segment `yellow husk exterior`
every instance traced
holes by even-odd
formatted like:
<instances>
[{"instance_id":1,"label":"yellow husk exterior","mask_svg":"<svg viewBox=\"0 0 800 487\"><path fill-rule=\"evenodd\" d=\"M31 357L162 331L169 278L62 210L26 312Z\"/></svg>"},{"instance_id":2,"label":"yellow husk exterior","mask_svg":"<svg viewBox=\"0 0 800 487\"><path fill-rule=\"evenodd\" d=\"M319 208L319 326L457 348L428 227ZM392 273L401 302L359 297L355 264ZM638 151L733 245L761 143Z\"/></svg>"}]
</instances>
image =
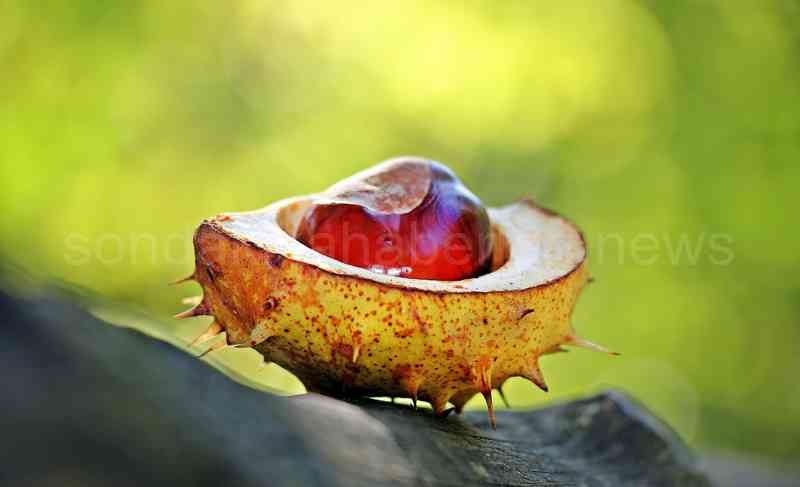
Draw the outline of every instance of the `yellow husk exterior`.
<instances>
[{"instance_id":1,"label":"yellow husk exterior","mask_svg":"<svg viewBox=\"0 0 800 487\"><path fill-rule=\"evenodd\" d=\"M265 250L227 235L216 220L209 220L199 227L195 236L196 268L193 277L204 289L203 301L186 315L212 314L227 336L228 343L253 347L269 360L295 373L309 390L323 393L407 397L429 401L437 413L443 413L449 400L458 410L476 393L482 393L491 407L491 390L512 376L524 376L546 390L538 365L539 356L559 350L562 344L580 344L570 324L571 311L589 275L583 262L566 275L553 282L523 290L495 292L444 293L392 287L362 278L331 273Z\"/></svg>"}]
</instances>

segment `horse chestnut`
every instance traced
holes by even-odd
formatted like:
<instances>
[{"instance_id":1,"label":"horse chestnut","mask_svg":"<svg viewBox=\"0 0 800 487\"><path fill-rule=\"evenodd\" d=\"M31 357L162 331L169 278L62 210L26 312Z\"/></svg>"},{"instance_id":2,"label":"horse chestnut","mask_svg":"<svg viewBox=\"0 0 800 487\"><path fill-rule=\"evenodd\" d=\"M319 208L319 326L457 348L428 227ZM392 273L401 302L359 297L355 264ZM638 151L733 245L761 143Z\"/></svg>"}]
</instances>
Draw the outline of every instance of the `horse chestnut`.
<instances>
[{"instance_id":1,"label":"horse chestnut","mask_svg":"<svg viewBox=\"0 0 800 487\"><path fill-rule=\"evenodd\" d=\"M403 157L386 161L335 184L324 192L281 200L257 211L221 214L202 222L194 234L195 270L186 280L196 280L204 290L193 308L179 314L179 318L213 315L215 320L194 344L222 335L206 352L229 346L251 347L268 360L294 373L310 391L335 395L404 397L429 401L436 415L447 415L449 403L459 412L475 393L484 396L492 425L496 424L491 393L511 377L524 377L547 391L539 362L541 356L561 351L564 345L608 351L577 336L569 320L579 293L588 280L585 243L576 225L528 200L486 210L446 167L421 158ZM450 281L487 272L482 278ZM325 257L311 247L334 258Z\"/></svg>"}]
</instances>

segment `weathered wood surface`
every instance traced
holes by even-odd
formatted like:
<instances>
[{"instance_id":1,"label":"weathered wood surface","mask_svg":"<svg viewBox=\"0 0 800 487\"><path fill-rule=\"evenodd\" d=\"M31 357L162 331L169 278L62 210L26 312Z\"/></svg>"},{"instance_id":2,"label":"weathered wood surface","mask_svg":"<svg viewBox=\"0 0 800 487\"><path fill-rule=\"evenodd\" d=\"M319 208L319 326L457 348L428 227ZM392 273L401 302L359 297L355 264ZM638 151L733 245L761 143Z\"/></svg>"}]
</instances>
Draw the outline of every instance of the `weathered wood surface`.
<instances>
[{"instance_id":1,"label":"weathered wood surface","mask_svg":"<svg viewBox=\"0 0 800 487\"><path fill-rule=\"evenodd\" d=\"M586 399L531 412L500 412L497 432L491 431L482 412L436 419L426 411L364 399L347 402L316 395L282 398L244 387L178 349L130 330L107 325L65 301L41 298L22 300L0 293L0 312L4 318L3 338L0 342L0 438L0 484L5 485L302 485L363 486L386 485L468 486L475 485L576 486L708 486L685 446L657 419L621 393L609 392Z\"/></svg>"}]
</instances>

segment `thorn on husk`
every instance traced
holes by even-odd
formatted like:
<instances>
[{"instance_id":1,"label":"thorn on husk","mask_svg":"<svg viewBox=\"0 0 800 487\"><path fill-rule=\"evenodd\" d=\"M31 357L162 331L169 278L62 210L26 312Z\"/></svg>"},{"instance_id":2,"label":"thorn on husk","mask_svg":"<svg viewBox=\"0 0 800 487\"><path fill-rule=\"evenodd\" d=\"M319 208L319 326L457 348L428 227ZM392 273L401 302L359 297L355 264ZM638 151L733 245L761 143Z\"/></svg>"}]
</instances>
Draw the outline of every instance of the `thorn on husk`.
<instances>
[{"instance_id":1,"label":"thorn on husk","mask_svg":"<svg viewBox=\"0 0 800 487\"><path fill-rule=\"evenodd\" d=\"M565 344L577 347L608 354L616 356L621 354L614 352L600 345L596 344L592 342L576 336L571 336Z\"/></svg>"},{"instance_id":2,"label":"thorn on husk","mask_svg":"<svg viewBox=\"0 0 800 487\"><path fill-rule=\"evenodd\" d=\"M455 411L455 408L453 407L446 409L440 413L438 415L443 418L445 418L447 417Z\"/></svg>"},{"instance_id":3,"label":"thorn on husk","mask_svg":"<svg viewBox=\"0 0 800 487\"><path fill-rule=\"evenodd\" d=\"M190 345L192 347L203 343L213 338L217 335L223 331L223 327L216 321L213 321L207 330L193 340Z\"/></svg>"},{"instance_id":4,"label":"thorn on husk","mask_svg":"<svg viewBox=\"0 0 800 487\"><path fill-rule=\"evenodd\" d=\"M196 280L195 279L195 274L194 272L188 276L176 280L171 282L170 285L176 285L190 281Z\"/></svg>"},{"instance_id":5,"label":"thorn on husk","mask_svg":"<svg viewBox=\"0 0 800 487\"><path fill-rule=\"evenodd\" d=\"M205 351L198 355L198 358L202 358L211 353L228 347L226 340L222 340L212 344L209 348L205 350Z\"/></svg>"},{"instance_id":6,"label":"thorn on husk","mask_svg":"<svg viewBox=\"0 0 800 487\"><path fill-rule=\"evenodd\" d=\"M505 407L510 409L511 407L505 394L503 390L503 385L501 384L497 389L503 403L504 403Z\"/></svg>"},{"instance_id":7,"label":"thorn on husk","mask_svg":"<svg viewBox=\"0 0 800 487\"><path fill-rule=\"evenodd\" d=\"M210 311L205 304L206 303L201 302L201 303L186 311L179 313L174 316L177 319L182 319L199 316L204 316L211 315Z\"/></svg>"},{"instance_id":8,"label":"thorn on husk","mask_svg":"<svg viewBox=\"0 0 800 487\"><path fill-rule=\"evenodd\" d=\"M538 363L538 359L521 375L537 385L541 390L547 392L549 390L542 373Z\"/></svg>"},{"instance_id":9,"label":"thorn on husk","mask_svg":"<svg viewBox=\"0 0 800 487\"><path fill-rule=\"evenodd\" d=\"M474 379L476 387L484 397L487 407L489 418L493 429L496 429L496 419L493 406L492 397L492 362L485 358L478 362L475 367L475 375Z\"/></svg>"},{"instance_id":10,"label":"thorn on husk","mask_svg":"<svg viewBox=\"0 0 800 487\"><path fill-rule=\"evenodd\" d=\"M496 418L494 410L493 405L491 390L487 391L481 391L486 403L490 423L493 429L496 430Z\"/></svg>"}]
</instances>

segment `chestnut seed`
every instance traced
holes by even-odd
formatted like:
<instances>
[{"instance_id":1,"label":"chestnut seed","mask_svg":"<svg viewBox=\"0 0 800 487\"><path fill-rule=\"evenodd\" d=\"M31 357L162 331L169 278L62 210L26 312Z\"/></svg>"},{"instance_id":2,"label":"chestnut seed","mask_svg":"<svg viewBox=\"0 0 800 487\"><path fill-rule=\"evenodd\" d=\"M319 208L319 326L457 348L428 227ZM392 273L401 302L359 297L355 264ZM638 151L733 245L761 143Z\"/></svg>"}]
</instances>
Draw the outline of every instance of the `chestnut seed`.
<instances>
[{"instance_id":1,"label":"chestnut seed","mask_svg":"<svg viewBox=\"0 0 800 487\"><path fill-rule=\"evenodd\" d=\"M338 203L314 205L301 220L296 236L301 243L323 254L342 262L381 273L410 278L440 280L458 280L478 276L489 271L492 251L492 234L487 212L477 197L467 189L449 168L437 162L429 161L430 181L427 192L417 206L407 213L384 212L357 204ZM412 191L414 181L402 180L396 181L380 181L386 184L385 191Z\"/></svg>"}]
</instances>

